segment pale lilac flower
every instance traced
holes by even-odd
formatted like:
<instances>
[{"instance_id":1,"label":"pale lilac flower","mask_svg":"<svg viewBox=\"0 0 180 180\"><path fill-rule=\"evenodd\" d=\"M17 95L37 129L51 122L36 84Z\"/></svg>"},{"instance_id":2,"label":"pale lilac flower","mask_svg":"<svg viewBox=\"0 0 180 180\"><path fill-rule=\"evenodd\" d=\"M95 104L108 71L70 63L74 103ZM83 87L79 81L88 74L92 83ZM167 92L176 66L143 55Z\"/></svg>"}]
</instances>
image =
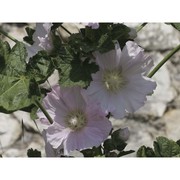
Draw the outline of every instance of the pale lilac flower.
<instances>
[{"instance_id":1,"label":"pale lilac flower","mask_svg":"<svg viewBox=\"0 0 180 180\"><path fill-rule=\"evenodd\" d=\"M87 96L84 92L80 87L65 88L61 88L57 85L53 87L51 92L47 94L47 95L43 101L43 105L53 120L53 124L49 124L47 119L40 109L37 114L43 124L46 126L44 130L46 133L47 142L54 148L52 149L58 149L61 145L64 150L64 154L67 155L74 150L80 150L93 147L94 146L99 146L108 136L112 127L111 122L105 117L105 113L103 113L98 103L93 102L89 102L89 100Z\"/></svg>"},{"instance_id":2,"label":"pale lilac flower","mask_svg":"<svg viewBox=\"0 0 180 180\"><path fill-rule=\"evenodd\" d=\"M52 38L51 33L51 29L52 23L37 23L36 26L35 31L33 35L33 38L34 44L30 46L26 46L28 54L28 56L27 60L31 57L35 55L38 51L44 50L48 52L50 52L53 48Z\"/></svg>"},{"instance_id":3,"label":"pale lilac flower","mask_svg":"<svg viewBox=\"0 0 180 180\"><path fill-rule=\"evenodd\" d=\"M47 142L47 140L46 133L44 129L42 132L42 135L45 142L45 149L46 157L61 157L59 156L63 155L63 146L61 146L56 149L55 150L49 142Z\"/></svg>"},{"instance_id":4,"label":"pale lilac flower","mask_svg":"<svg viewBox=\"0 0 180 180\"><path fill-rule=\"evenodd\" d=\"M93 29L98 29L99 27L99 23L83 23L83 25L90 27Z\"/></svg>"},{"instance_id":5,"label":"pale lilac flower","mask_svg":"<svg viewBox=\"0 0 180 180\"><path fill-rule=\"evenodd\" d=\"M98 100L101 104L102 109L107 113L110 112L116 118L122 118L128 113L126 112L132 113L144 105L144 103L146 100L146 96L153 93L153 91L156 87L156 83L151 79L145 76L149 71L153 65L151 58L145 55L143 49L138 46L135 42L128 41L122 51L121 50L117 42L115 46L115 49L103 54L96 52L94 54L96 61L100 68L98 72L92 75L93 80L87 90L88 95L94 100Z\"/></svg>"}]
</instances>

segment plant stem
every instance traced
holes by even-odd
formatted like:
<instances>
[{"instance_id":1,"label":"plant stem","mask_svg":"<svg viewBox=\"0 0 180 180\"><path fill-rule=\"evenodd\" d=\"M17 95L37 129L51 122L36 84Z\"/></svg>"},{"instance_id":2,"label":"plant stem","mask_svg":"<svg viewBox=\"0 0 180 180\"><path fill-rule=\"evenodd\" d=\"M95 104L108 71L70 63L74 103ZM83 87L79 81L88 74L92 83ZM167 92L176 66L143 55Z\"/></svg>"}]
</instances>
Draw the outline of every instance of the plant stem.
<instances>
[{"instance_id":1,"label":"plant stem","mask_svg":"<svg viewBox=\"0 0 180 180\"><path fill-rule=\"evenodd\" d=\"M62 25L59 26L66 31L69 35L73 34Z\"/></svg>"},{"instance_id":2,"label":"plant stem","mask_svg":"<svg viewBox=\"0 0 180 180\"><path fill-rule=\"evenodd\" d=\"M0 29L0 33L7 37L16 43L19 42L18 40L11 36L1 28Z\"/></svg>"},{"instance_id":3,"label":"plant stem","mask_svg":"<svg viewBox=\"0 0 180 180\"><path fill-rule=\"evenodd\" d=\"M137 26L136 32L139 32L144 26L148 24L149 23L142 23L138 28Z\"/></svg>"},{"instance_id":4,"label":"plant stem","mask_svg":"<svg viewBox=\"0 0 180 180\"><path fill-rule=\"evenodd\" d=\"M48 113L38 100L35 100L35 104L39 107L44 114L46 116L50 123L51 125L53 122L53 121L49 114Z\"/></svg>"},{"instance_id":5,"label":"plant stem","mask_svg":"<svg viewBox=\"0 0 180 180\"><path fill-rule=\"evenodd\" d=\"M148 74L149 79L150 78L161 68L163 64L167 62L174 54L180 50L180 44L176 47L164 57L161 61L162 62L159 62L157 66Z\"/></svg>"}]
</instances>

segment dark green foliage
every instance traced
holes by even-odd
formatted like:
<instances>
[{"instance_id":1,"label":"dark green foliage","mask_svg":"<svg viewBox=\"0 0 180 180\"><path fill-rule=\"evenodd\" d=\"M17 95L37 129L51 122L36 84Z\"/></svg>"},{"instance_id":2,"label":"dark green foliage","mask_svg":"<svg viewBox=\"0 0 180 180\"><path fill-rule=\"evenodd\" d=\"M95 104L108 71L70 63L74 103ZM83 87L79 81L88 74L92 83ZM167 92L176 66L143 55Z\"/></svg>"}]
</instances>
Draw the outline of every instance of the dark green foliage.
<instances>
[{"instance_id":1,"label":"dark green foliage","mask_svg":"<svg viewBox=\"0 0 180 180\"><path fill-rule=\"evenodd\" d=\"M112 140L113 139L109 139L105 140L103 144L105 152L106 153L107 153L115 149L115 146Z\"/></svg>"},{"instance_id":2,"label":"dark green foliage","mask_svg":"<svg viewBox=\"0 0 180 180\"><path fill-rule=\"evenodd\" d=\"M89 61L87 59L83 61L84 60L81 60L79 56L74 54L71 52L70 52L69 48L63 47L62 51L61 54L54 60L57 68L59 70L60 76L59 84L65 87L68 86L80 85L80 86L84 87L88 86L91 80L91 74L97 72L98 68L98 66L94 63L89 63ZM63 52L65 53L62 54L62 52Z\"/></svg>"},{"instance_id":3,"label":"dark green foliage","mask_svg":"<svg viewBox=\"0 0 180 180\"><path fill-rule=\"evenodd\" d=\"M28 77L35 79L37 83L38 82L40 84L46 81L48 77L52 74L55 68L53 63L50 57L44 51L40 51L34 56L30 59L27 65L27 69L26 67Z\"/></svg>"},{"instance_id":4,"label":"dark green foliage","mask_svg":"<svg viewBox=\"0 0 180 180\"><path fill-rule=\"evenodd\" d=\"M41 152L36 149L31 149L33 148L27 150L27 156L30 157L41 157Z\"/></svg>"},{"instance_id":5,"label":"dark green foliage","mask_svg":"<svg viewBox=\"0 0 180 180\"><path fill-rule=\"evenodd\" d=\"M141 146L138 150L136 155L138 156L136 157L155 157L155 154L152 148L146 147L145 146Z\"/></svg>"},{"instance_id":6,"label":"dark green foliage","mask_svg":"<svg viewBox=\"0 0 180 180\"><path fill-rule=\"evenodd\" d=\"M12 49L12 51L6 42L1 42L0 40L0 61L1 65L0 78L0 111L2 112L9 113L30 106L34 103L33 98L41 96L39 90L38 85L34 79L34 77L32 77L28 76L26 59L27 55L26 49L23 43L17 43Z\"/></svg>"},{"instance_id":7,"label":"dark green foliage","mask_svg":"<svg viewBox=\"0 0 180 180\"><path fill-rule=\"evenodd\" d=\"M98 147L94 147L90 149L86 149L81 151L81 152L84 156L85 157L99 157L103 155L102 151L102 147L100 146Z\"/></svg>"},{"instance_id":8,"label":"dark green foliage","mask_svg":"<svg viewBox=\"0 0 180 180\"><path fill-rule=\"evenodd\" d=\"M74 52L78 52L82 54L86 54L91 53L94 51L99 51L102 53L106 52L113 49L114 47L114 43L115 41L119 41L121 48L123 48L126 42L130 39L130 34L129 36L130 29L126 26L123 24L104 23L100 23L100 25L98 29L92 29L89 27L84 28L86 29L82 29L80 33L74 34L70 36L69 41L69 45L72 46L70 47L76 51Z\"/></svg>"},{"instance_id":9,"label":"dark green foliage","mask_svg":"<svg viewBox=\"0 0 180 180\"><path fill-rule=\"evenodd\" d=\"M156 140L153 145L154 146L154 150L151 148L145 146L141 146L138 150L137 153L137 157L179 157L180 155L180 147L177 143L172 140L169 140L168 138L160 136L161 137L157 137Z\"/></svg>"},{"instance_id":10,"label":"dark green foliage","mask_svg":"<svg viewBox=\"0 0 180 180\"><path fill-rule=\"evenodd\" d=\"M25 29L27 34L28 35L24 37L23 40L31 45L34 43L33 39L33 35L35 31L35 30L29 27L26 27Z\"/></svg>"}]
</instances>

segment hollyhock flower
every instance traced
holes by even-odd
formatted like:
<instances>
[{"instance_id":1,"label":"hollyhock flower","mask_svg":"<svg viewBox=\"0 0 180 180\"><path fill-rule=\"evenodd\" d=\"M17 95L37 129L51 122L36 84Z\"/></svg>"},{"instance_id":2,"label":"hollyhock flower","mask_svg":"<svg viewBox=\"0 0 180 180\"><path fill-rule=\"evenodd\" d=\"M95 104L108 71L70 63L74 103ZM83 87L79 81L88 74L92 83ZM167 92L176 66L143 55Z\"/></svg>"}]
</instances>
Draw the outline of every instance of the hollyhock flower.
<instances>
[{"instance_id":1,"label":"hollyhock flower","mask_svg":"<svg viewBox=\"0 0 180 180\"><path fill-rule=\"evenodd\" d=\"M84 25L92 28L93 29L98 29L99 27L99 23L83 23Z\"/></svg>"},{"instance_id":2,"label":"hollyhock flower","mask_svg":"<svg viewBox=\"0 0 180 180\"><path fill-rule=\"evenodd\" d=\"M70 151L86 149L95 146L99 146L108 136L112 127L111 122L105 117L105 113L103 113L98 103L93 102L89 102L88 98L84 92L80 87L65 88L61 88L57 85L53 87L51 92L47 94L47 95L43 101L43 105L53 120L53 124L49 124L47 118L40 109L37 114L40 119L42 124L46 126L44 130L46 133L47 142L55 149L58 149L61 145L64 149L64 154L68 155Z\"/></svg>"},{"instance_id":3,"label":"hollyhock flower","mask_svg":"<svg viewBox=\"0 0 180 180\"><path fill-rule=\"evenodd\" d=\"M36 26L35 31L33 35L33 39L34 43L32 46L26 46L28 54L28 58L26 59L28 59L33 56L39 51L44 50L48 52L50 52L53 48L53 46L51 33L50 29L51 30L52 23L37 23Z\"/></svg>"},{"instance_id":4,"label":"hollyhock flower","mask_svg":"<svg viewBox=\"0 0 180 180\"><path fill-rule=\"evenodd\" d=\"M144 105L145 100L147 95L152 94L157 84L151 79L146 76L149 71L153 65L151 58L145 55L143 49L138 46L135 42L128 41L122 51L121 50L117 42L115 46L115 49L103 54L96 52L94 54L96 61L99 66L100 70L91 76L93 80L87 90L88 95L91 96L91 100L98 100L101 104L102 109L107 113L110 112L116 118L123 118L127 112L132 113Z\"/></svg>"},{"instance_id":5,"label":"hollyhock flower","mask_svg":"<svg viewBox=\"0 0 180 180\"><path fill-rule=\"evenodd\" d=\"M47 142L46 131L44 130L43 129L42 134L43 138L45 142L45 149L46 157L61 157L59 156L63 155L63 146L62 145L56 149L55 150L49 142Z\"/></svg>"}]
</instances>

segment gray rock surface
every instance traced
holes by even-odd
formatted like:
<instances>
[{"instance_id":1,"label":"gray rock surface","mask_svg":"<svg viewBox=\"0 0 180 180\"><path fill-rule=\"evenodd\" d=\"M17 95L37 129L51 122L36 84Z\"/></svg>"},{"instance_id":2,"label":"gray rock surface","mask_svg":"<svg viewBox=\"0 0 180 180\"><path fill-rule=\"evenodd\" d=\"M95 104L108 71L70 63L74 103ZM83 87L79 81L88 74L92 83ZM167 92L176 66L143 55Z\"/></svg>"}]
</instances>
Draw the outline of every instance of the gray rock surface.
<instances>
[{"instance_id":1,"label":"gray rock surface","mask_svg":"<svg viewBox=\"0 0 180 180\"><path fill-rule=\"evenodd\" d=\"M26 130L30 131L34 132L33 131L37 133L42 131L40 122L37 120L32 120L29 113L22 111L17 111L13 113L12 114L12 118L17 120L21 125L23 120L23 125Z\"/></svg>"},{"instance_id":2,"label":"gray rock surface","mask_svg":"<svg viewBox=\"0 0 180 180\"><path fill-rule=\"evenodd\" d=\"M170 25L169 25L162 23L151 23L149 24L148 24L138 33L137 42L144 48L148 50L166 50L171 49L175 47L179 44L180 44L180 33Z\"/></svg>"},{"instance_id":3,"label":"gray rock surface","mask_svg":"<svg viewBox=\"0 0 180 180\"><path fill-rule=\"evenodd\" d=\"M173 109L175 110L168 111L164 116L162 120L163 120L165 124L166 134L167 137L172 139L175 140L175 141L180 139L180 109Z\"/></svg>"},{"instance_id":4,"label":"gray rock surface","mask_svg":"<svg viewBox=\"0 0 180 180\"><path fill-rule=\"evenodd\" d=\"M22 130L21 126L19 122L12 118L11 114L6 114L0 113L0 141L1 145L3 148L11 145L17 141L21 136L22 132Z\"/></svg>"}]
</instances>

